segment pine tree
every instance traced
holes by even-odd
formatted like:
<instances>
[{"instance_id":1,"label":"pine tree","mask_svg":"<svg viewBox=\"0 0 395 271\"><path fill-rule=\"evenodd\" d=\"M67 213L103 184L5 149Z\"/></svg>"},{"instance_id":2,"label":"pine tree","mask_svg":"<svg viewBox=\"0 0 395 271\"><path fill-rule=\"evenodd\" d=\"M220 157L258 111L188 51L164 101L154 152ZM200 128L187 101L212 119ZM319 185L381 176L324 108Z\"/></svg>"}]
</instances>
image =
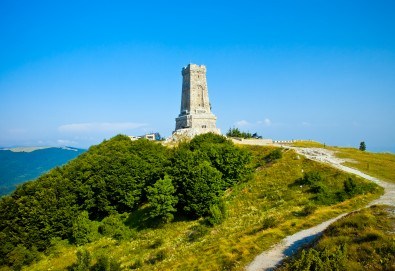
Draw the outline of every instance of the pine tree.
<instances>
[{"instance_id":1,"label":"pine tree","mask_svg":"<svg viewBox=\"0 0 395 271\"><path fill-rule=\"evenodd\" d=\"M360 143L359 150L364 151L366 150L366 145L364 141L363 141L361 142Z\"/></svg>"}]
</instances>

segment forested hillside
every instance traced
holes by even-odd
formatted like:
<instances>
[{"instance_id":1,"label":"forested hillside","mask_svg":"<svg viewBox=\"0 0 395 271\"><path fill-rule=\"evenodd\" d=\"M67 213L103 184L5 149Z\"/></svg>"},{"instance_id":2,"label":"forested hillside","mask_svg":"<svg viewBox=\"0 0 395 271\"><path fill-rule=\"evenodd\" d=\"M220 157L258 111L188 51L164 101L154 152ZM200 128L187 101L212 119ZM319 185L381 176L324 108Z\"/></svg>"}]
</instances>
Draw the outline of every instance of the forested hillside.
<instances>
[{"instance_id":1,"label":"forested hillside","mask_svg":"<svg viewBox=\"0 0 395 271\"><path fill-rule=\"evenodd\" d=\"M35 181L23 184L12 194L0 200L0 270L48 270L121 270L126 269L155 270L228 270L239 269L256 254L288 234L339 213L361 205L381 192L375 185L323 165L301 158L292 151L273 148L255 147L238 147L222 136L205 134L171 148L145 140L132 141L126 136L119 135L90 149L64 166L52 170Z\"/></svg>"},{"instance_id":2,"label":"forested hillside","mask_svg":"<svg viewBox=\"0 0 395 271\"><path fill-rule=\"evenodd\" d=\"M118 136L97 146L92 147L85 153L61 168L57 168L42 176L36 181L23 184L10 197L4 197L0 203L0 240L1 246L0 263L18 268L34 259L36 251L45 251L50 245L51 239L56 237L69 240L77 244L89 242L89 221L117 221L116 214L131 212L146 201L150 202L152 209L150 216L165 222L170 221L175 213L194 218L211 215L216 218L221 215L216 213L220 208L220 198L226 189L247 176L250 170L246 166L252 157L249 153L236 147L224 138L210 134L194 138L190 143L181 144L177 149L168 149L162 145L145 140L132 141L126 136ZM103 224L100 230L105 235L107 231L114 232L114 226L107 229ZM15 256L21 262L15 264Z\"/></svg>"},{"instance_id":3,"label":"forested hillside","mask_svg":"<svg viewBox=\"0 0 395 271\"><path fill-rule=\"evenodd\" d=\"M73 159L85 151L84 149L68 148L57 148L47 148L39 149L29 152L16 152L9 150L0 150L0 196L8 194L14 190L18 184L38 178L38 177L56 166L60 166L66 163L70 160Z\"/></svg>"}]
</instances>

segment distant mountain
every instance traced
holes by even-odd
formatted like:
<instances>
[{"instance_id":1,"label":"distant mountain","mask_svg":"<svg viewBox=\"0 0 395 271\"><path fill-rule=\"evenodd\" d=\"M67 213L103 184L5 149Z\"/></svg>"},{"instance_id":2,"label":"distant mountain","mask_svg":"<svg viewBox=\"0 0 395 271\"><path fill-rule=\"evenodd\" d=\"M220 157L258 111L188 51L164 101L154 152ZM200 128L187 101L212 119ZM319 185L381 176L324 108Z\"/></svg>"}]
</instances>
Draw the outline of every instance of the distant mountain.
<instances>
[{"instance_id":1,"label":"distant mountain","mask_svg":"<svg viewBox=\"0 0 395 271\"><path fill-rule=\"evenodd\" d=\"M0 149L0 196L11 193L15 189L17 185L36 178L53 168L64 164L86 151L82 149L67 147L18 147L16 148Z\"/></svg>"}]
</instances>

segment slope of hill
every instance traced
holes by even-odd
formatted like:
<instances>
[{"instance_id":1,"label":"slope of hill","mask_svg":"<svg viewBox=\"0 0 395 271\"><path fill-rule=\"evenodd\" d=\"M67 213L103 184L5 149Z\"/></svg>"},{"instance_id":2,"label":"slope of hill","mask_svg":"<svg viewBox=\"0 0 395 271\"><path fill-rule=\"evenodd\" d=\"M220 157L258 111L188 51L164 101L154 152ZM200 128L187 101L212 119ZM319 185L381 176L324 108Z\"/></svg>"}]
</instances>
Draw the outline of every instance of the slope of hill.
<instances>
[{"instance_id":1,"label":"slope of hill","mask_svg":"<svg viewBox=\"0 0 395 271\"><path fill-rule=\"evenodd\" d=\"M57 166L60 166L84 152L86 150L67 147L63 148L40 148L34 147L26 148L22 148L0 149L0 196L8 194L14 190L18 184L35 179L44 173Z\"/></svg>"},{"instance_id":2,"label":"slope of hill","mask_svg":"<svg viewBox=\"0 0 395 271\"><path fill-rule=\"evenodd\" d=\"M131 142L127 137L119 136L94 147L70 163L18 188L10 197L4 197L0 202L0 236L1 270L125 270L129 269L150 270L240 270L258 254L288 235L317 224L339 214L362 206L382 194L382 189L362 179L299 156L294 151L270 147L248 146L239 148L218 135L198 136L189 143L185 143L171 149L152 142L142 141Z\"/></svg>"},{"instance_id":3,"label":"slope of hill","mask_svg":"<svg viewBox=\"0 0 395 271\"><path fill-rule=\"evenodd\" d=\"M352 213L334 223L328 227L320 238L314 245L309 248L302 250L296 255L288 259L276 270L280 271L293 270L291 271L312 270L395 270L395 247L394 243L395 233L395 207L379 205L366 208Z\"/></svg>"}]
</instances>

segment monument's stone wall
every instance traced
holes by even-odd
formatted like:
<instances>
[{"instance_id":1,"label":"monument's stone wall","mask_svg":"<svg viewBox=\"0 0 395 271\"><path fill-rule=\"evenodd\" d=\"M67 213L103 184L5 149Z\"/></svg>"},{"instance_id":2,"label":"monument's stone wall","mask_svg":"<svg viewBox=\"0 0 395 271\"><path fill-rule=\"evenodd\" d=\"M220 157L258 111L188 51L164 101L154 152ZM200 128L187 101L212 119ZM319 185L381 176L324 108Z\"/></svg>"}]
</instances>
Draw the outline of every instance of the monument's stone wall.
<instances>
[{"instance_id":1,"label":"monument's stone wall","mask_svg":"<svg viewBox=\"0 0 395 271\"><path fill-rule=\"evenodd\" d=\"M216 128L216 116L211 111L211 105L209 100L206 76L206 67L203 65L190 64L182 69L182 73L183 79L182 88L181 107L179 116L176 119L175 133L181 134L195 135L210 132L220 134L220 130Z\"/></svg>"}]
</instances>

